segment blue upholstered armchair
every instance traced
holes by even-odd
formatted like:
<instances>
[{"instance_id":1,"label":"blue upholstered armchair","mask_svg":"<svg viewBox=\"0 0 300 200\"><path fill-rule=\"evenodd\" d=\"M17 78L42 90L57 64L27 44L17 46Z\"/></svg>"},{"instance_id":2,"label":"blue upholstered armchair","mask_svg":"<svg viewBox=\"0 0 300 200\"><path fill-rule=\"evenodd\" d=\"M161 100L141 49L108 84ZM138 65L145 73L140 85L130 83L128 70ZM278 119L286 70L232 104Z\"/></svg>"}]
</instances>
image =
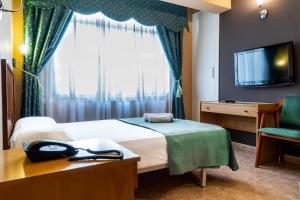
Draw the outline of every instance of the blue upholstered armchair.
<instances>
[{"instance_id":1,"label":"blue upholstered armchair","mask_svg":"<svg viewBox=\"0 0 300 200\"><path fill-rule=\"evenodd\" d=\"M261 127L258 131L257 139L256 160L255 166L258 167L260 163L260 159L262 151L263 139L267 137L276 139L280 141L281 140L300 144L300 96L286 96L280 100L279 104L274 109L265 111L262 113L261 122ZM275 122L275 127L264 127L266 114L273 114ZM282 160L282 151L280 147L279 160Z\"/></svg>"}]
</instances>

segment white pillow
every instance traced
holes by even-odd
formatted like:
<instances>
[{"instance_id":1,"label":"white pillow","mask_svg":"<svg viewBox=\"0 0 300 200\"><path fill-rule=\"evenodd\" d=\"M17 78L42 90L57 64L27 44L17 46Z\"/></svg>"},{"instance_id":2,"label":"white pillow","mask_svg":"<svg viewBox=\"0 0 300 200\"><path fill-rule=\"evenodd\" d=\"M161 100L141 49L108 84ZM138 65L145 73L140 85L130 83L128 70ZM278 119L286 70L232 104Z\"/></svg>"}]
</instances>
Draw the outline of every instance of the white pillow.
<instances>
[{"instance_id":1,"label":"white pillow","mask_svg":"<svg viewBox=\"0 0 300 200\"><path fill-rule=\"evenodd\" d=\"M71 141L70 137L65 133L65 132L52 118L48 117L28 117L20 119L16 122L13 134L10 140L10 144L11 148L23 147L21 146L25 142L31 142L33 141L46 139L51 140L67 141Z\"/></svg>"}]
</instances>

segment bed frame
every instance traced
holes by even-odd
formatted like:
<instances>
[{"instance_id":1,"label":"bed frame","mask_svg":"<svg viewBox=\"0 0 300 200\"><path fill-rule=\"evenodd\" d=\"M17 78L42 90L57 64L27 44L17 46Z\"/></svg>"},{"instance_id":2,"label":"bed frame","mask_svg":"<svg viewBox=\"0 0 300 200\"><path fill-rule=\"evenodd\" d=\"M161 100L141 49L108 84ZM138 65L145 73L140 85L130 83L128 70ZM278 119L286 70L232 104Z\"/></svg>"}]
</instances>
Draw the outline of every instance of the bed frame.
<instances>
[{"instance_id":1,"label":"bed frame","mask_svg":"<svg viewBox=\"0 0 300 200\"><path fill-rule=\"evenodd\" d=\"M2 95L2 123L3 145L3 149L9 149L9 140L12 134L16 118L15 117L15 82L13 73L12 69L5 59L1 59L1 63L0 65L1 69L1 73Z\"/></svg>"},{"instance_id":2,"label":"bed frame","mask_svg":"<svg viewBox=\"0 0 300 200\"><path fill-rule=\"evenodd\" d=\"M5 59L1 59L1 69L2 91L2 105L3 111L2 109L3 137L3 149L6 149L5 150L10 148L9 141L10 138L13 132L14 127L16 119L15 116L15 84L14 75L12 69L8 64ZM204 169L198 169L193 171L193 173L198 180L200 186L205 187L206 185L206 170ZM157 168L155 168L147 170L148 171L154 171L160 169L167 168L167 166L157 166Z\"/></svg>"}]
</instances>

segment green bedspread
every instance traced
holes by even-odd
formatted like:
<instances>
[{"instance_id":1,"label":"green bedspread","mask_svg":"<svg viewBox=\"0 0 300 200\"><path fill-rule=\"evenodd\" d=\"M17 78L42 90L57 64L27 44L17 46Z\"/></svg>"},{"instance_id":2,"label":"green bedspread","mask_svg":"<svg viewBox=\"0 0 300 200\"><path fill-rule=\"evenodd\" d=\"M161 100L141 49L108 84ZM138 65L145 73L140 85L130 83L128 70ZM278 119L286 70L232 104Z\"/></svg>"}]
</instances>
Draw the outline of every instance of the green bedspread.
<instances>
[{"instance_id":1,"label":"green bedspread","mask_svg":"<svg viewBox=\"0 0 300 200\"><path fill-rule=\"evenodd\" d=\"M206 124L188 120L182 120L176 119L171 123L151 123L145 122L143 118L128 118L122 119L120 121L150 129L165 135L167 143L168 159L168 164L171 176L185 173L201 167L204 168L213 167L228 166L234 171L239 169L233 150L230 137L230 136L226 129L215 125Z\"/></svg>"}]
</instances>

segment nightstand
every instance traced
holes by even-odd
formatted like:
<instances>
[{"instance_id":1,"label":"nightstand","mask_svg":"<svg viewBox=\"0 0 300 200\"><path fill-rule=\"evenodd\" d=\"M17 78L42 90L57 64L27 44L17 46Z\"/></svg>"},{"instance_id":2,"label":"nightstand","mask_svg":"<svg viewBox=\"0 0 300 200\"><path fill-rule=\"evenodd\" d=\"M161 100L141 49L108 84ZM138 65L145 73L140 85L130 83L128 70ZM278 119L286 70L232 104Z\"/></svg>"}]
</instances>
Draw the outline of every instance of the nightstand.
<instances>
[{"instance_id":1,"label":"nightstand","mask_svg":"<svg viewBox=\"0 0 300 200\"><path fill-rule=\"evenodd\" d=\"M85 148L101 147L121 150L124 154L124 160L104 161L81 161L71 162L67 159L63 159L34 163L31 162L27 159L23 149L17 149L5 150L0 152L0 189L1 199L20 200L68 200L66 199L79 200L87 199L96 200L134 200L134 190L137 186L137 163L141 158L129 150L110 140L106 139L98 139L96 140L87 140L72 142L70 144L80 147Z\"/></svg>"}]
</instances>

